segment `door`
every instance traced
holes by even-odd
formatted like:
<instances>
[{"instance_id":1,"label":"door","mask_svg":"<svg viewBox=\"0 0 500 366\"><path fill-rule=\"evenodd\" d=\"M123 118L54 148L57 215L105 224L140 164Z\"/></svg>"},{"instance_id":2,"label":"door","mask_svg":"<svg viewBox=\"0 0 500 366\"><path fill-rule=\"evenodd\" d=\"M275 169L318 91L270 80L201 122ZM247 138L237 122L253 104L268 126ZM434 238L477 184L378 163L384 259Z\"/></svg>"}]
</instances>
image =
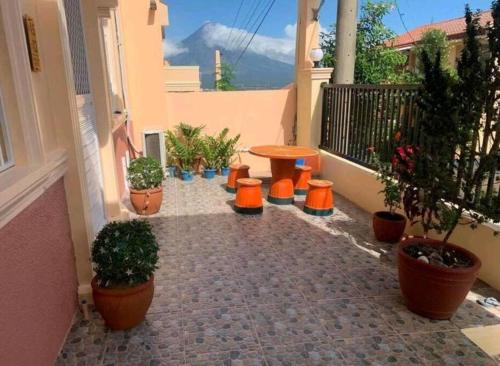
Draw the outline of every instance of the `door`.
<instances>
[{"instance_id":1,"label":"door","mask_svg":"<svg viewBox=\"0 0 500 366\"><path fill-rule=\"evenodd\" d=\"M101 161L100 158L95 109L93 103L88 73L85 44L79 0L64 0L64 4L66 16L66 21L71 54L76 95L80 126L81 141L83 149L86 182L89 207L88 217L91 217L92 227L95 236L106 223L106 215L104 201L104 192Z\"/></svg>"}]
</instances>

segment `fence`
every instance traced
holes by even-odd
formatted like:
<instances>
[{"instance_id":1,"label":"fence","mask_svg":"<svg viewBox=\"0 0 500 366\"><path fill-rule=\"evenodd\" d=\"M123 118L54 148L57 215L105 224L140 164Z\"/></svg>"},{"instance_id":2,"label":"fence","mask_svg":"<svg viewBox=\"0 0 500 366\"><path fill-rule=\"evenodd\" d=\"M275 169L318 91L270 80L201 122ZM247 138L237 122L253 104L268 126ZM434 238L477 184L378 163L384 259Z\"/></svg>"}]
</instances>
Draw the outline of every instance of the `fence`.
<instances>
[{"instance_id":1,"label":"fence","mask_svg":"<svg viewBox=\"0 0 500 366\"><path fill-rule=\"evenodd\" d=\"M381 156L382 160L388 160L396 146L395 135L398 131L407 143L419 145L425 144L420 133L420 120L422 115L417 103L419 91L418 86L412 85L325 85L323 91L323 107L320 148L364 166L372 168L369 149L374 148ZM475 193L476 199L481 200L489 207L495 200L498 207L500 203L500 156L498 162L492 167L483 184L483 188Z\"/></svg>"},{"instance_id":2,"label":"fence","mask_svg":"<svg viewBox=\"0 0 500 366\"><path fill-rule=\"evenodd\" d=\"M323 112L321 138L321 148L365 166L370 167L370 161L369 148L374 148L382 155L390 154L394 150L395 144L394 136L397 131L404 133L407 141L417 142L419 138L418 129L419 110L417 105L418 87L411 85L352 85L328 85L324 87L323 96Z\"/></svg>"}]
</instances>

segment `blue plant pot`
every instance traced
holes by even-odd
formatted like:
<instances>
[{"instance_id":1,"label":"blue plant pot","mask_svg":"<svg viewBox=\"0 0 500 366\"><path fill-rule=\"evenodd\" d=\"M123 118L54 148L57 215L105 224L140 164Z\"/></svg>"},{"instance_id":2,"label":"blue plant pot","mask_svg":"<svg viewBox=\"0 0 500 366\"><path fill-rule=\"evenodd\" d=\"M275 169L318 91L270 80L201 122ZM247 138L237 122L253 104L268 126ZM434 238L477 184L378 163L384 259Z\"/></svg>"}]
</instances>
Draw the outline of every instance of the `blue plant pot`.
<instances>
[{"instance_id":1,"label":"blue plant pot","mask_svg":"<svg viewBox=\"0 0 500 366\"><path fill-rule=\"evenodd\" d=\"M188 182L193 180L193 172L189 171L182 170L181 173L181 177L183 181L187 181Z\"/></svg>"},{"instance_id":2,"label":"blue plant pot","mask_svg":"<svg viewBox=\"0 0 500 366\"><path fill-rule=\"evenodd\" d=\"M222 167L221 170L221 175L224 176L228 176L230 171L230 168L228 167Z\"/></svg>"},{"instance_id":3,"label":"blue plant pot","mask_svg":"<svg viewBox=\"0 0 500 366\"><path fill-rule=\"evenodd\" d=\"M176 176L176 167L174 166L169 166L165 169L167 169L167 173L168 177L173 178Z\"/></svg>"},{"instance_id":4,"label":"blue plant pot","mask_svg":"<svg viewBox=\"0 0 500 366\"><path fill-rule=\"evenodd\" d=\"M215 177L217 169L211 169L205 168L203 172L203 176L207 179L213 179Z\"/></svg>"},{"instance_id":5,"label":"blue plant pot","mask_svg":"<svg viewBox=\"0 0 500 366\"><path fill-rule=\"evenodd\" d=\"M305 164L305 159L301 158L302 159L296 159L296 161L295 165L298 166L304 166Z\"/></svg>"}]
</instances>

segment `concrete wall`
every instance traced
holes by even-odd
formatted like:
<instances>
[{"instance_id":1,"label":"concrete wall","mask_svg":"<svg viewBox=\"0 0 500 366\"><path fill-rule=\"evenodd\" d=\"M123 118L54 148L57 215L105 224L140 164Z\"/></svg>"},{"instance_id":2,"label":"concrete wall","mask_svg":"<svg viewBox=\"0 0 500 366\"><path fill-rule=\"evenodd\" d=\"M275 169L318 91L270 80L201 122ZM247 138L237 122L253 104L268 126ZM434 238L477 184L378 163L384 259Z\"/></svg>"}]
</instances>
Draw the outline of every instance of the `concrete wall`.
<instances>
[{"instance_id":1,"label":"concrete wall","mask_svg":"<svg viewBox=\"0 0 500 366\"><path fill-rule=\"evenodd\" d=\"M201 91L201 86L200 73L199 66L174 66L165 64L164 68L165 88L165 92L180 92Z\"/></svg>"},{"instance_id":2,"label":"concrete wall","mask_svg":"<svg viewBox=\"0 0 500 366\"><path fill-rule=\"evenodd\" d=\"M380 210L384 210L383 195L377 193L384 187L376 179L373 171L326 152L321 151L321 176L334 182L334 190L365 210L372 213ZM493 236L493 226L487 225L482 225L474 231L467 226L458 226L449 241L468 249L477 255L482 260L482 266L479 277L483 280L500 291L500 236ZM420 226L416 225L413 227L407 226L407 233L415 235L421 233ZM431 233L429 237L438 238L435 233Z\"/></svg>"},{"instance_id":3,"label":"concrete wall","mask_svg":"<svg viewBox=\"0 0 500 366\"><path fill-rule=\"evenodd\" d=\"M43 366L53 365L64 339L77 306L77 282L75 268L75 262L63 181L59 180L20 214L0 230L0 277L2 281L0 301L0 365L18 366L35 365Z\"/></svg>"},{"instance_id":4,"label":"concrete wall","mask_svg":"<svg viewBox=\"0 0 500 366\"><path fill-rule=\"evenodd\" d=\"M293 87L288 89L251 91L199 92L183 93L167 93L168 119L162 123L140 126L136 123L133 129L140 130L148 128L156 128L163 129L172 128L181 122L185 122L194 125L206 125L204 133L211 134L217 133L227 126L230 130L231 135L241 134L239 146L241 148L269 144L287 144L293 141L293 130L296 114L296 89ZM270 168L269 160L253 156L248 153L240 153L242 163L249 164L254 174L268 172Z\"/></svg>"}]
</instances>

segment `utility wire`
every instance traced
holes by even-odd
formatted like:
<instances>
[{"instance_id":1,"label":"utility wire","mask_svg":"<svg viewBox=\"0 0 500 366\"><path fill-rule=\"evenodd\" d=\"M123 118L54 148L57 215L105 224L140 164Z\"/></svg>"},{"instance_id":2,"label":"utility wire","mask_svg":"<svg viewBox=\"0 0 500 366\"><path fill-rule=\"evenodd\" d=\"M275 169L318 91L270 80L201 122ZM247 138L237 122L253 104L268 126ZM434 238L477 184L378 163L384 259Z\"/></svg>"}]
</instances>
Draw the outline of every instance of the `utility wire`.
<instances>
[{"instance_id":1,"label":"utility wire","mask_svg":"<svg viewBox=\"0 0 500 366\"><path fill-rule=\"evenodd\" d=\"M413 44L415 44L415 41L412 35L408 29L405 23L403 18L403 14L401 12L397 1L395 1L395 3L396 9L402 24L404 29L406 30L406 32L410 38Z\"/></svg>"},{"instance_id":2,"label":"utility wire","mask_svg":"<svg viewBox=\"0 0 500 366\"><path fill-rule=\"evenodd\" d=\"M247 44L245 48L240 55L234 65L236 67L243 56L247 50L254 38L256 34L259 30L265 20L269 14L276 1L277 0L272 0L264 16L260 22L257 28L253 34L251 38Z\"/></svg>"},{"instance_id":3,"label":"utility wire","mask_svg":"<svg viewBox=\"0 0 500 366\"><path fill-rule=\"evenodd\" d=\"M227 45L229 45L231 40L232 34L240 14L244 0L241 0L234 19L231 27L229 35L227 39Z\"/></svg>"},{"instance_id":4,"label":"utility wire","mask_svg":"<svg viewBox=\"0 0 500 366\"><path fill-rule=\"evenodd\" d=\"M248 27L257 10L261 5L263 1L264 0L254 0L253 4L253 9L250 8L250 10L242 28L241 29L235 41L232 46L233 49L235 45L241 45L242 41L246 38L247 34L250 30ZM238 50L239 46L235 48Z\"/></svg>"},{"instance_id":5,"label":"utility wire","mask_svg":"<svg viewBox=\"0 0 500 366\"><path fill-rule=\"evenodd\" d=\"M241 49L243 45L252 32L252 31L260 20L261 20L265 13L271 2L271 0L262 8L262 9L252 23L248 28L248 32L245 33L244 36L236 47L236 50Z\"/></svg>"}]
</instances>

